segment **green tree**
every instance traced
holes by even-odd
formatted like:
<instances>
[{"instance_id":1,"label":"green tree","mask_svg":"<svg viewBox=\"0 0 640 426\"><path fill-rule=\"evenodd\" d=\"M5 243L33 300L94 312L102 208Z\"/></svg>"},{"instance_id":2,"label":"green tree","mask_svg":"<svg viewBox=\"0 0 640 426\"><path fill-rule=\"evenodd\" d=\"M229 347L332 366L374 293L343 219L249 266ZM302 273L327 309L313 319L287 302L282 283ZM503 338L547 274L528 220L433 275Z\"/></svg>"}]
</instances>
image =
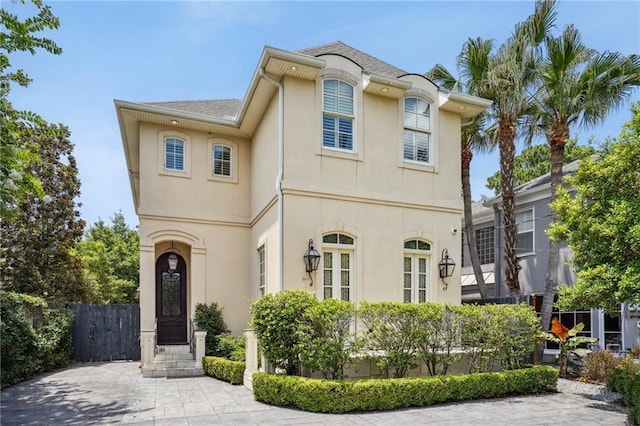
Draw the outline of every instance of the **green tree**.
<instances>
[{"instance_id":1,"label":"green tree","mask_svg":"<svg viewBox=\"0 0 640 426\"><path fill-rule=\"evenodd\" d=\"M77 302L89 300L89 290L84 279L81 259L74 250L83 235L84 223L80 218L76 201L80 194L80 182L77 176L78 172L67 128L62 125L49 125L49 129L43 132L31 131L31 136L39 148L40 161L30 163L26 170L42 182L44 192L48 194L42 199L31 193L16 201L15 219L1 223L2 234L0 238L5 251L2 273L3 288L7 290L42 297L48 301L65 302ZM51 137L52 133L59 136Z\"/></svg>"},{"instance_id":2,"label":"green tree","mask_svg":"<svg viewBox=\"0 0 640 426\"><path fill-rule=\"evenodd\" d=\"M493 149L495 145L487 132L487 115L483 113L475 117L472 123L463 126L461 130L461 173L464 213L465 233L471 261L481 298L487 298L487 288L485 283L476 245L472 214L472 201L470 179L470 167L474 152L484 152ZM470 84L455 77L442 64L436 64L425 76L449 90L456 90L463 93L472 94L469 89ZM458 59L458 68L463 69L465 75L470 76L470 65L467 61L472 55L468 53L462 53ZM490 51L492 43L485 41L481 48ZM465 48L472 48L471 44L466 44Z\"/></svg>"},{"instance_id":3,"label":"green tree","mask_svg":"<svg viewBox=\"0 0 640 426\"><path fill-rule=\"evenodd\" d=\"M566 179L576 195L561 187L558 191L558 198L552 205L559 220L550 227L550 235L554 241L566 241L573 251L573 264L577 271L577 282L571 287L565 285L560 287L559 306L563 309L601 308L610 312L618 311L618 303L640 301L640 196L640 121L640 103L632 107L632 121L626 124L617 140L605 144L599 159L585 159L575 174Z\"/></svg>"},{"instance_id":4,"label":"green tree","mask_svg":"<svg viewBox=\"0 0 640 426\"><path fill-rule=\"evenodd\" d=\"M86 231L84 240L77 247L84 264L85 276L92 290L92 303L137 303L137 289L139 285L139 236L136 230L129 228L122 213L118 212L111 219L112 224L108 227L101 219Z\"/></svg>"},{"instance_id":5,"label":"green tree","mask_svg":"<svg viewBox=\"0 0 640 426\"><path fill-rule=\"evenodd\" d=\"M515 183L516 187L543 175L550 173L551 167L551 161L549 147L545 144L529 145L515 156L514 171ZM576 139L569 139L565 146L564 166L574 161L584 159L598 152L598 148L592 145L591 141L586 145L578 145ZM500 190L500 171L496 171L494 174L487 178L487 183L486 187L493 190L498 195Z\"/></svg>"},{"instance_id":6,"label":"green tree","mask_svg":"<svg viewBox=\"0 0 640 426\"><path fill-rule=\"evenodd\" d=\"M516 252L517 231L515 217L514 172L515 142L518 128L523 125L527 116L532 113L535 100L533 88L536 68L540 60L540 45L548 35L556 16L554 0L536 1L534 13L521 23L517 24L511 37L501 45L497 51L493 52L492 43L479 38L467 40L462 50L463 60L469 64L468 69L462 73L461 79L469 82L471 91L482 97L493 100L490 112L497 122L497 142L500 154L501 190L503 213L505 273L505 282L508 289L514 293L519 292L518 267Z\"/></svg>"},{"instance_id":7,"label":"green tree","mask_svg":"<svg viewBox=\"0 0 640 426\"><path fill-rule=\"evenodd\" d=\"M37 144L30 138L32 133L44 134L50 132L49 137L59 137L59 128L49 125L34 112L15 110L8 98L12 85L17 84L25 88L32 82L24 70L12 68L10 54L17 52L28 52L34 55L38 49L57 55L63 51L52 40L34 35L43 31L57 29L60 21L53 15L49 6L43 6L41 0L32 0L32 4L36 7L37 11L35 15L23 20L4 9L0 9L0 61L0 138L1 142L0 147L0 218L4 221L15 218L18 203L31 194L43 197L42 183L28 169L29 164L37 160Z\"/></svg>"},{"instance_id":8,"label":"green tree","mask_svg":"<svg viewBox=\"0 0 640 426\"><path fill-rule=\"evenodd\" d=\"M557 191L562 182L562 166L565 160L565 147L570 135L570 127L578 123L587 127L602 123L610 111L623 103L640 83L640 56L636 55L624 56L616 52L607 52L600 54L582 44L580 34L574 26L568 24L559 37L548 37L545 41L546 56L538 70L540 89L537 94L540 108L534 116L537 123L545 130L551 159L551 204L557 199ZM556 293L559 256L559 241L551 241L543 301L541 311L541 323L544 330L548 329L551 318L554 297ZM555 216L552 212L551 222L555 221Z\"/></svg>"}]
</instances>

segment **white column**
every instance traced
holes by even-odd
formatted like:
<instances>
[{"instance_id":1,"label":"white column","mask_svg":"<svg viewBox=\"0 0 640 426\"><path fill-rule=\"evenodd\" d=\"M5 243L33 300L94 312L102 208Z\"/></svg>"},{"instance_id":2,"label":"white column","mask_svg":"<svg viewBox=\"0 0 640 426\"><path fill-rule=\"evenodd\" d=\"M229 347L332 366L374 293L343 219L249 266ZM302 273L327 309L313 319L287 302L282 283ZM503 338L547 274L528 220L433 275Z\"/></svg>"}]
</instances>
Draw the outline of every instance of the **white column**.
<instances>
[{"instance_id":1,"label":"white column","mask_svg":"<svg viewBox=\"0 0 640 426\"><path fill-rule=\"evenodd\" d=\"M206 252L205 248L195 247L191 247L191 261L190 284L190 292L191 296L190 301L190 314L191 318L195 318L195 308L198 303L206 304Z\"/></svg>"},{"instance_id":2,"label":"white column","mask_svg":"<svg viewBox=\"0 0 640 426\"><path fill-rule=\"evenodd\" d=\"M252 377L254 373L258 371L258 342L253 329L246 329L242 331L246 341L245 369L243 383L248 389L253 390L252 383Z\"/></svg>"},{"instance_id":3,"label":"white column","mask_svg":"<svg viewBox=\"0 0 640 426\"><path fill-rule=\"evenodd\" d=\"M205 339L207 334L207 330L195 330L194 334L196 342L195 343L195 364L197 368L202 368L202 360L205 355Z\"/></svg>"},{"instance_id":4,"label":"white column","mask_svg":"<svg viewBox=\"0 0 640 426\"><path fill-rule=\"evenodd\" d=\"M140 312L140 322L141 334L140 338L141 352L141 362L143 366L146 364L152 364L155 352L156 332L154 328L155 324L155 245L144 245L140 244L140 292L139 296Z\"/></svg>"}]
</instances>

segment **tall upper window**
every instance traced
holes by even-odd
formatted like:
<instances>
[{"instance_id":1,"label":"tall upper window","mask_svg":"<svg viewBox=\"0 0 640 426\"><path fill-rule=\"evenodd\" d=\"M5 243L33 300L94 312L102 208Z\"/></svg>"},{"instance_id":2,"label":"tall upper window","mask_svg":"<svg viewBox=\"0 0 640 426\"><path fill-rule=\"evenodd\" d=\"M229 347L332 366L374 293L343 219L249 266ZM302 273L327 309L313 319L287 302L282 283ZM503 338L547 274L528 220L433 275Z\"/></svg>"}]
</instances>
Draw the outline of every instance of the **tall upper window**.
<instances>
[{"instance_id":1,"label":"tall upper window","mask_svg":"<svg viewBox=\"0 0 640 426\"><path fill-rule=\"evenodd\" d=\"M265 246L263 245L258 248L258 294L260 298L266 294L266 267Z\"/></svg>"},{"instance_id":2,"label":"tall upper window","mask_svg":"<svg viewBox=\"0 0 640 426\"><path fill-rule=\"evenodd\" d=\"M489 264L494 263L495 259L494 246L494 227L488 227L484 228L475 230L475 237L478 254L479 259L481 264Z\"/></svg>"},{"instance_id":3,"label":"tall upper window","mask_svg":"<svg viewBox=\"0 0 640 426\"><path fill-rule=\"evenodd\" d=\"M533 208L528 210L524 210L516 213L517 235L516 250L518 254L534 253L534 223Z\"/></svg>"},{"instance_id":4,"label":"tall upper window","mask_svg":"<svg viewBox=\"0 0 640 426\"><path fill-rule=\"evenodd\" d=\"M178 171L185 171L185 166L184 158L185 154L185 142L180 139L169 137L164 140L165 159L164 164L165 170Z\"/></svg>"},{"instance_id":5,"label":"tall upper window","mask_svg":"<svg viewBox=\"0 0 640 426\"><path fill-rule=\"evenodd\" d=\"M323 295L324 299L328 299L333 298L347 301L351 300L351 284L353 280L353 275L354 267L353 263L354 247L354 239L347 235L339 233L332 233L323 236Z\"/></svg>"},{"instance_id":6,"label":"tall upper window","mask_svg":"<svg viewBox=\"0 0 640 426\"><path fill-rule=\"evenodd\" d=\"M429 288L430 254L431 248L429 243L419 240L409 240L404 242L403 288L403 301L406 303L417 303L426 302Z\"/></svg>"},{"instance_id":7,"label":"tall upper window","mask_svg":"<svg viewBox=\"0 0 640 426\"><path fill-rule=\"evenodd\" d=\"M232 151L231 147L224 145L213 145L213 175L223 177L232 177Z\"/></svg>"},{"instance_id":8,"label":"tall upper window","mask_svg":"<svg viewBox=\"0 0 640 426\"><path fill-rule=\"evenodd\" d=\"M326 147L354 151L354 89L352 85L340 80L324 80L323 85L323 146Z\"/></svg>"},{"instance_id":9,"label":"tall upper window","mask_svg":"<svg viewBox=\"0 0 640 426\"><path fill-rule=\"evenodd\" d=\"M429 164L433 163L432 155L431 130L431 119L430 104L422 99L413 97L409 97L404 99L404 123L403 146L403 154L405 160Z\"/></svg>"}]
</instances>

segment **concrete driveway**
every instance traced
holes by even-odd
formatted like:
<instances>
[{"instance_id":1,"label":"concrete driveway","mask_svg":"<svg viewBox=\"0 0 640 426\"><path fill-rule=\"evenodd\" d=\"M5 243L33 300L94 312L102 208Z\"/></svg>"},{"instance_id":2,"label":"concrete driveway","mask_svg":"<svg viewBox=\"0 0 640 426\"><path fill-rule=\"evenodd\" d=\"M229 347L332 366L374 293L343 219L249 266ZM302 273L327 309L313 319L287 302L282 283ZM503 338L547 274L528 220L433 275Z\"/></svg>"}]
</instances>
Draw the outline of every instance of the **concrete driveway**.
<instances>
[{"instance_id":1,"label":"concrete driveway","mask_svg":"<svg viewBox=\"0 0 640 426\"><path fill-rule=\"evenodd\" d=\"M242 386L234 386L208 377L186 378L142 378L137 362L80 363L66 369L47 374L4 390L1 394L0 424L4 426L13 425L82 425L105 424L184 425L313 425L413 425L417 424L456 425L626 425L626 410L618 405L597 401L578 395L561 393L532 396L522 396L462 403L445 404L423 408L392 411L336 415L309 413L297 410L274 407L255 401L251 392Z\"/></svg>"}]
</instances>

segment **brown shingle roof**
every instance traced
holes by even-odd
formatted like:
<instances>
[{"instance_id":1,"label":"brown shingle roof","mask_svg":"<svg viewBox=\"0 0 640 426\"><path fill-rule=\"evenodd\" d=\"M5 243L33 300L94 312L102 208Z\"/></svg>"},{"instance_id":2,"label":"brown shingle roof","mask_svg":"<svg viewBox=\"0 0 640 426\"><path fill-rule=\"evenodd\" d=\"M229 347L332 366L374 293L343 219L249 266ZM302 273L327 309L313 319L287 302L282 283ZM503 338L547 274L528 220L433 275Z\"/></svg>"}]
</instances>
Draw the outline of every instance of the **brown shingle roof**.
<instances>
[{"instance_id":1,"label":"brown shingle roof","mask_svg":"<svg viewBox=\"0 0 640 426\"><path fill-rule=\"evenodd\" d=\"M345 44L339 41L334 42L314 47L308 48L298 51L298 53L316 57L327 54L335 54L343 56L355 62L362 67L364 71L375 74L396 78L403 75L408 74L407 72Z\"/></svg>"},{"instance_id":2,"label":"brown shingle roof","mask_svg":"<svg viewBox=\"0 0 640 426\"><path fill-rule=\"evenodd\" d=\"M144 104L180 111L204 115L218 118L231 119L235 118L241 107L242 101L237 99L224 99L220 100L209 100L187 101L157 102L149 102Z\"/></svg>"}]
</instances>

